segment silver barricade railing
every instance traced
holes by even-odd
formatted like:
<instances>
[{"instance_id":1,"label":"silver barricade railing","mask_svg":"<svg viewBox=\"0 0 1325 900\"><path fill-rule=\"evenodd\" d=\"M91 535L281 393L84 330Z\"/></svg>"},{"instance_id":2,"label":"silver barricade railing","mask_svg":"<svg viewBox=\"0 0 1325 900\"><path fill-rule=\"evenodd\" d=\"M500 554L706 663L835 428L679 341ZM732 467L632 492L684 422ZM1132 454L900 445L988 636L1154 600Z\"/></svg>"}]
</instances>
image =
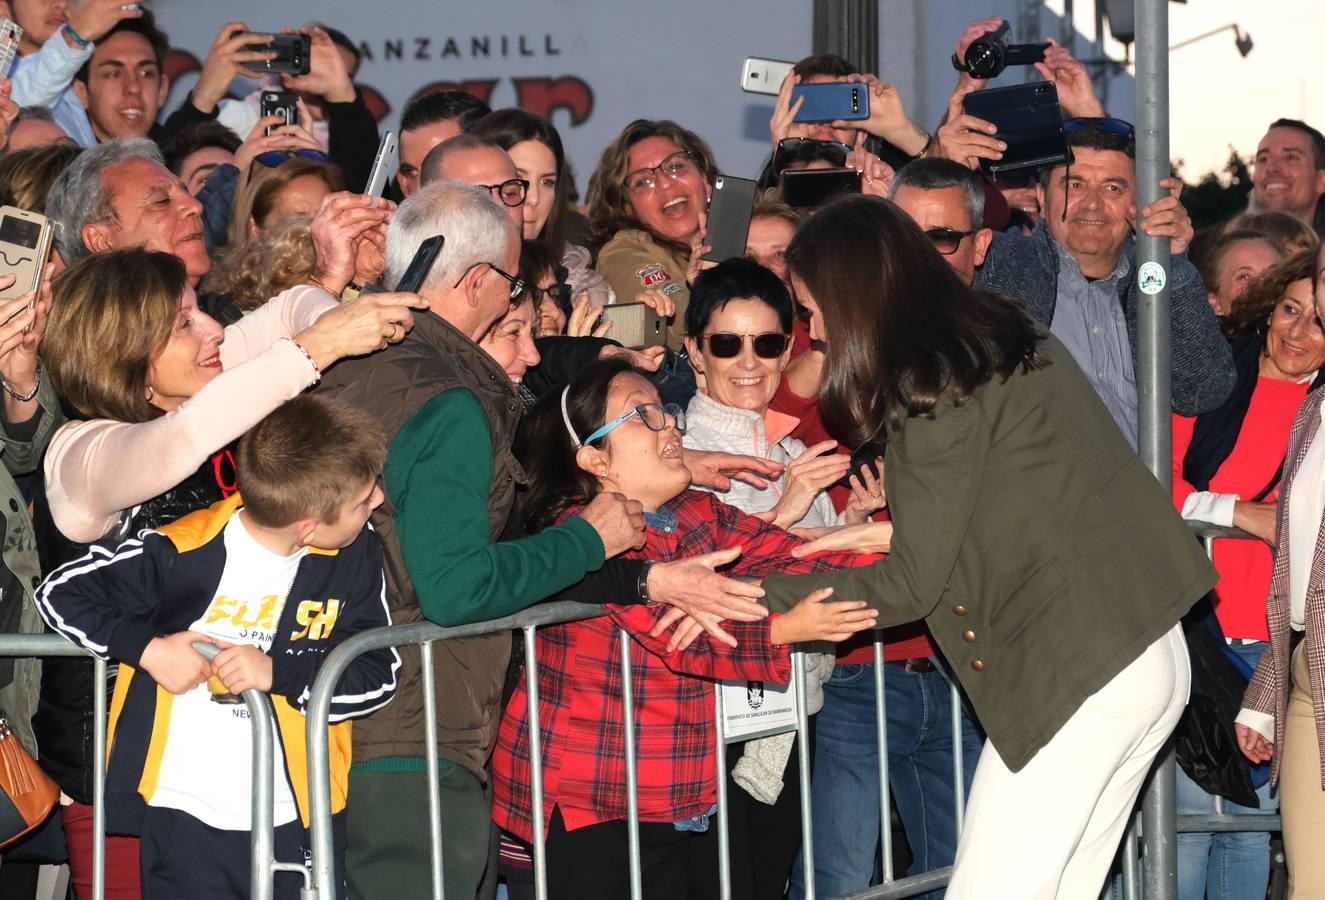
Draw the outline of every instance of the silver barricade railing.
<instances>
[{"instance_id":1,"label":"silver barricade railing","mask_svg":"<svg viewBox=\"0 0 1325 900\"><path fill-rule=\"evenodd\" d=\"M93 700L93 757L98 762L93 769L92 900L105 900L105 772L107 760L107 663L58 634L0 634L0 657L86 657L92 660ZM253 751L254 779L251 896L257 900L269 900L273 894L272 871L279 870L303 872L307 886L308 874L304 866L276 863L273 858L273 726L267 698L261 692L251 688L243 694L255 732ZM210 643L194 642L193 647L209 660L221 651ZM259 860L267 860L268 866L260 866Z\"/></svg>"},{"instance_id":2,"label":"silver barricade railing","mask_svg":"<svg viewBox=\"0 0 1325 900\"><path fill-rule=\"evenodd\" d=\"M338 680L357 656L375 650L416 645L420 647L428 787L433 898L444 899L442 834L438 768L436 702L432 665L432 642L489 634L518 631L523 633L529 725L535 890L538 900L547 900L545 845L543 837L544 802L541 765L542 751L535 631L538 627L572 622L603 615L602 607L570 602L557 602L538 606L505 618L448 628L425 622L376 628L351 637L328 655L316 677L306 709L312 864L312 883L305 900L334 900L336 882L330 789L329 726L330 706ZM631 656L633 644L627 634L619 632L623 698L632 900L643 898L639 849L637 779Z\"/></svg>"}]
</instances>

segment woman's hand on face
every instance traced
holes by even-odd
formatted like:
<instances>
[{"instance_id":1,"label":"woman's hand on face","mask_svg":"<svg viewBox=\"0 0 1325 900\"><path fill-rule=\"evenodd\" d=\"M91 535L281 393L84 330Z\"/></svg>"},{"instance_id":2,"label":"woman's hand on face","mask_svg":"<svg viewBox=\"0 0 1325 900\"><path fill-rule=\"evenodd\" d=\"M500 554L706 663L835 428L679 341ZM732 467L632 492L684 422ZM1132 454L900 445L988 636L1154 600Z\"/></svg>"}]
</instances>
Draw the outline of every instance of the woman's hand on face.
<instances>
[{"instance_id":1,"label":"woman's hand on face","mask_svg":"<svg viewBox=\"0 0 1325 900\"><path fill-rule=\"evenodd\" d=\"M575 337L590 337L601 338L606 336L610 330L612 323L602 318L602 308L591 304L588 293L582 292L573 302L571 315L567 322L565 335Z\"/></svg>"},{"instance_id":2,"label":"woman's hand on face","mask_svg":"<svg viewBox=\"0 0 1325 900\"><path fill-rule=\"evenodd\" d=\"M884 468L883 457L876 457L872 465L861 467L859 476L852 474L847 481L851 489L851 496L847 503L844 511L847 524L858 524L867 520L870 514L886 507L887 501L882 475ZM876 470L881 474L877 479L874 474Z\"/></svg>"},{"instance_id":3,"label":"woman's hand on face","mask_svg":"<svg viewBox=\"0 0 1325 900\"><path fill-rule=\"evenodd\" d=\"M648 591L650 600L671 606L675 612L693 619L716 640L735 648L738 642L720 626L723 620L758 621L767 615L767 609L755 601L765 593L757 584L733 580L717 573L716 568L730 564L740 555L742 548L738 546L667 563L657 563L649 570ZM680 616L663 616L650 632L655 638L659 636ZM678 635L674 635L667 652L687 646L680 646Z\"/></svg>"},{"instance_id":4,"label":"woman's hand on face","mask_svg":"<svg viewBox=\"0 0 1325 900\"><path fill-rule=\"evenodd\" d=\"M859 632L875 628L879 613L860 600L828 601L833 593L833 588L822 588L811 593L785 614L773 620L770 630L771 642L776 645L791 644L815 640L839 642Z\"/></svg>"},{"instance_id":5,"label":"woman's hand on face","mask_svg":"<svg viewBox=\"0 0 1325 900\"><path fill-rule=\"evenodd\" d=\"M865 553L890 553L894 525L891 521L879 522L870 521L855 525L817 529L797 529L793 532L809 541L793 548L792 555L798 558L830 551L851 551Z\"/></svg>"},{"instance_id":6,"label":"woman's hand on face","mask_svg":"<svg viewBox=\"0 0 1325 900\"><path fill-rule=\"evenodd\" d=\"M838 442L829 440L816 444L786 466L786 480L782 495L776 506L772 524L784 528L789 527L805 516L819 493L845 475L850 468L850 457L834 453Z\"/></svg>"},{"instance_id":7,"label":"woman's hand on face","mask_svg":"<svg viewBox=\"0 0 1325 900\"><path fill-rule=\"evenodd\" d=\"M1278 516L1277 504L1273 502L1260 502L1238 501L1234 503L1233 525L1246 533L1262 540L1272 547L1277 546Z\"/></svg>"},{"instance_id":8,"label":"woman's hand on face","mask_svg":"<svg viewBox=\"0 0 1325 900\"><path fill-rule=\"evenodd\" d=\"M311 326L295 337L297 342L323 371L341 358L361 355L385 348L388 344L400 341L414 324L411 309L428 309L428 303L414 293L367 293L326 312Z\"/></svg>"},{"instance_id":9,"label":"woman's hand on face","mask_svg":"<svg viewBox=\"0 0 1325 900\"><path fill-rule=\"evenodd\" d=\"M1274 753L1274 747L1271 741L1267 740L1259 731L1241 723L1235 723L1235 730L1240 750L1252 763L1260 763L1272 760Z\"/></svg>"}]
</instances>

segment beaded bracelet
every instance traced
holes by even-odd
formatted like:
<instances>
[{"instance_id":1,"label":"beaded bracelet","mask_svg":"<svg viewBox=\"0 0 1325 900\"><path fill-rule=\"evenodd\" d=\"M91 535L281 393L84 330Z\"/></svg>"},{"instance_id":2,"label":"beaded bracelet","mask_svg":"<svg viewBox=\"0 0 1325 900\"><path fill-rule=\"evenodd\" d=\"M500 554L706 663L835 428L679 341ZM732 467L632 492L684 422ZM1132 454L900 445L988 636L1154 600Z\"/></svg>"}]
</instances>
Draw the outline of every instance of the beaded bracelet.
<instances>
[{"instance_id":1,"label":"beaded bracelet","mask_svg":"<svg viewBox=\"0 0 1325 900\"><path fill-rule=\"evenodd\" d=\"M20 394L11 386L7 380L0 377L0 385L11 397L20 402L28 402L34 399L39 390L41 382L41 371L38 367L36 382L30 392L25 395Z\"/></svg>"},{"instance_id":2,"label":"beaded bracelet","mask_svg":"<svg viewBox=\"0 0 1325 900\"><path fill-rule=\"evenodd\" d=\"M301 352L313 369L316 375L320 380L320 368L314 359L302 345L297 341L292 338L286 338Z\"/></svg>"}]
</instances>

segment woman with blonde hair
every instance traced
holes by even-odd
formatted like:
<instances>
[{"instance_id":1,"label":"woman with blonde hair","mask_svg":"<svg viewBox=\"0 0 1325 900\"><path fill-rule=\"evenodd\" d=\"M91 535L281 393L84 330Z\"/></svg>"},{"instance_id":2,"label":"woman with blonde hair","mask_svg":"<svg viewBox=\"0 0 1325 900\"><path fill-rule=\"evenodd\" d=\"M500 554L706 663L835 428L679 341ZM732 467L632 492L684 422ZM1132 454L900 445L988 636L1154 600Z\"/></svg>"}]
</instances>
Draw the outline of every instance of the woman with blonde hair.
<instances>
[{"instance_id":1,"label":"woman with blonde hair","mask_svg":"<svg viewBox=\"0 0 1325 900\"><path fill-rule=\"evenodd\" d=\"M251 165L236 194L229 229L228 244L237 244L248 238L256 236L281 219L293 215L314 215L327 195L344 189L339 169L318 151L302 150L292 154L279 150L260 154Z\"/></svg>"},{"instance_id":2,"label":"woman with blonde hair","mask_svg":"<svg viewBox=\"0 0 1325 900\"><path fill-rule=\"evenodd\" d=\"M317 260L310 229L311 218L305 215L283 217L258 236L224 248L200 286L202 292L228 296L239 309L247 312L258 308L269 299L294 286L310 282L315 277Z\"/></svg>"}]
</instances>

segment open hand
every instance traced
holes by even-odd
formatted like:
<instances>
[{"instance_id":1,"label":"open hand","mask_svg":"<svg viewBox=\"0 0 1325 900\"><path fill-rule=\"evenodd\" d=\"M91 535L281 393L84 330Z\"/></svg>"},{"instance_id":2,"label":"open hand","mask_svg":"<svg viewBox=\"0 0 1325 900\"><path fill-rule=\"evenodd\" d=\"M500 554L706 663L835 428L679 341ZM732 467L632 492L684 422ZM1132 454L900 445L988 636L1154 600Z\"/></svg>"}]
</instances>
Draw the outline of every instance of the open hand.
<instances>
[{"instance_id":1,"label":"open hand","mask_svg":"<svg viewBox=\"0 0 1325 900\"><path fill-rule=\"evenodd\" d=\"M770 631L771 642L776 645L798 643L808 641L842 641L854 634L875 627L878 616L877 610L869 608L866 602L858 600L828 601L833 593L833 588L821 588L809 594L790 610L773 621Z\"/></svg>"},{"instance_id":2,"label":"open hand","mask_svg":"<svg viewBox=\"0 0 1325 900\"><path fill-rule=\"evenodd\" d=\"M1259 731L1241 723L1235 723L1235 730L1240 751L1253 763L1260 763L1272 760L1274 753L1274 747L1271 741L1267 740Z\"/></svg>"},{"instance_id":3,"label":"open hand","mask_svg":"<svg viewBox=\"0 0 1325 900\"><path fill-rule=\"evenodd\" d=\"M740 555L742 548L738 546L671 562L655 564L649 571L648 592L651 600L672 606L675 610L696 620L715 639L732 647L737 646L737 641L719 626L722 620L756 621L767 616L767 609L755 601L765 593L757 584L728 578L715 572L717 568L730 564ZM660 636L670 624L665 615L650 632L654 636ZM679 645L675 634L669 652Z\"/></svg>"}]
</instances>

